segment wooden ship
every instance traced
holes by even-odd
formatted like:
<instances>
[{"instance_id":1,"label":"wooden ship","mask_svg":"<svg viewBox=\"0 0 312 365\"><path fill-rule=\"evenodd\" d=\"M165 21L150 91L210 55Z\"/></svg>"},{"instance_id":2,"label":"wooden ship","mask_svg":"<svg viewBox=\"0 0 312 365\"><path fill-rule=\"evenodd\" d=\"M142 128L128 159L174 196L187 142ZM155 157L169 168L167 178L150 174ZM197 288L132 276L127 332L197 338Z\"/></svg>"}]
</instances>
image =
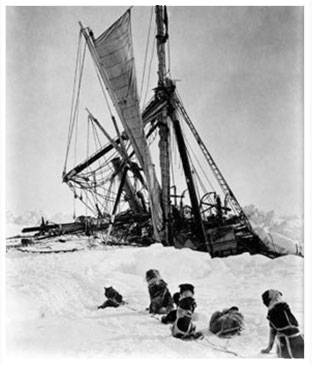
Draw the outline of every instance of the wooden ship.
<instances>
[{"instance_id":1,"label":"wooden ship","mask_svg":"<svg viewBox=\"0 0 312 365\"><path fill-rule=\"evenodd\" d=\"M156 29L155 43L158 67L158 82L153 89L153 95L144 106L140 104L133 50L130 8L102 34L96 36L90 27L86 27L80 22L75 81L65 165L62 178L73 192L75 199L86 205L92 217L80 217L78 221L64 225L52 226L43 221L39 227L26 228L24 232L38 232L37 235L49 235L53 230L54 234L81 232L89 234L103 231L107 237L113 237L121 242L134 242L145 245L160 241L164 246L186 247L207 252L213 257L221 257L243 253L262 254L273 258L279 255L268 242L263 242L255 232L239 202L206 146L186 110L167 65L168 57L167 51L169 20L166 6L156 6L154 10ZM84 61L86 52L90 54L95 67L98 82L108 109L110 122L113 127L114 135L109 132L102 121L86 108L87 123L106 141L83 160L67 169L68 155L71 147L78 114ZM215 190L208 184L199 184L190 152L185 128L202 155L201 169L210 171L217 185ZM178 182L174 177L174 168L178 165L182 166L182 177ZM172 156L174 147L180 163L173 161ZM152 150L153 142L159 151Z\"/></svg>"}]
</instances>

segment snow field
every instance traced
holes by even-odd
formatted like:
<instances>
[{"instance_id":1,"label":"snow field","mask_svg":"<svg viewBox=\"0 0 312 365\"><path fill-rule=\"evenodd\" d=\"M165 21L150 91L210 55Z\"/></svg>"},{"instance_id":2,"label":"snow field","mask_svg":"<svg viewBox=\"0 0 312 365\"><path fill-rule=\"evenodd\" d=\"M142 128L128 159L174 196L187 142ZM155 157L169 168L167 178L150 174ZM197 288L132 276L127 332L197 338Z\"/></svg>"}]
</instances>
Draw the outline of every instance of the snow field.
<instances>
[{"instance_id":1,"label":"snow field","mask_svg":"<svg viewBox=\"0 0 312 365\"><path fill-rule=\"evenodd\" d=\"M273 260L260 255L243 254L222 259L211 259L209 254L185 249L178 250L172 247L163 247L160 243L144 248L108 248L57 254L28 254L10 251L7 255L7 293L6 297L7 313L7 355L12 356L37 356L60 357L67 356L95 358L100 357L156 357L179 358L234 358L234 355L223 351L220 346L236 352L239 357L260 357L271 358L276 356L274 351L268 355L261 355L259 351L267 345L268 337L268 323L266 319L266 310L261 300L261 293L269 288L277 288L284 294L284 298L290 305L299 322L303 333L303 258L296 256L286 256ZM202 330L206 336L206 340L185 342L171 337L170 326L161 324L157 318L151 317L145 309L150 304L146 283L144 279L146 270L153 268L158 269L167 283L172 294L178 290L178 285L184 282L191 282L195 287L195 297L198 304L196 325L198 330ZM245 318L245 329L242 334L231 339L220 339L208 332L209 319L213 312L233 305L238 306ZM104 286L112 286L118 290L129 304L115 309L95 310L104 300ZM217 350L211 343L219 345Z\"/></svg>"}]
</instances>

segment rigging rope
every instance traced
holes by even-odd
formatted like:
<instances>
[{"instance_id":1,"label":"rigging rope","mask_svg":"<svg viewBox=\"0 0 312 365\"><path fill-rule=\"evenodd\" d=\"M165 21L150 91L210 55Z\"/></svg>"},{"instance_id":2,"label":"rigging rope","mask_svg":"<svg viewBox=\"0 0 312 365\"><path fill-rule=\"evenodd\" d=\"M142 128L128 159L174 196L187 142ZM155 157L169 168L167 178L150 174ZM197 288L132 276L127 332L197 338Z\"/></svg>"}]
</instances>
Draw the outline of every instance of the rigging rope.
<instances>
[{"instance_id":1,"label":"rigging rope","mask_svg":"<svg viewBox=\"0 0 312 365\"><path fill-rule=\"evenodd\" d=\"M187 142L188 146L194 157L205 178L207 182L210 186L213 191L215 191L215 189L212 183L202 165L203 164L200 164L198 159L196 155L192 149L188 141ZM180 102L182 105L182 101L180 96L177 90L177 94ZM185 119L183 115L179 109L179 115L183 117L182 118L185 122ZM234 209L233 211L235 212L236 210Z\"/></svg>"},{"instance_id":2,"label":"rigging rope","mask_svg":"<svg viewBox=\"0 0 312 365\"><path fill-rule=\"evenodd\" d=\"M198 144L199 144L212 171L218 183L224 194L229 196L228 202L231 207L234 214L241 216L244 222L252 232L252 227L251 227L248 219L240 205L234 195L213 159L206 147L202 141L198 133L194 127L183 106L181 98L177 90L176 94L178 97L178 104L181 112L184 116L186 121L190 128L195 138L198 139Z\"/></svg>"},{"instance_id":3,"label":"rigging rope","mask_svg":"<svg viewBox=\"0 0 312 365\"><path fill-rule=\"evenodd\" d=\"M76 165L77 157L77 152L78 136L78 123L75 123L75 137L74 152L74 165Z\"/></svg>"},{"instance_id":4,"label":"rigging rope","mask_svg":"<svg viewBox=\"0 0 312 365\"><path fill-rule=\"evenodd\" d=\"M218 351L219 351L231 354L237 357L245 357L238 354L238 353L228 349L227 346L221 346L214 343L206 337L204 337L203 340L207 342L210 346L209 347ZM228 340L227 342L229 342Z\"/></svg>"},{"instance_id":5,"label":"rigging rope","mask_svg":"<svg viewBox=\"0 0 312 365\"><path fill-rule=\"evenodd\" d=\"M141 84L140 94L140 98L142 98L143 91L144 77L145 79L146 64L147 60L148 52L150 41L150 36L152 21L153 13L153 7L151 7L151 12L149 26L148 34L147 39L145 54L144 61L143 72Z\"/></svg>"},{"instance_id":6,"label":"rigging rope","mask_svg":"<svg viewBox=\"0 0 312 365\"><path fill-rule=\"evenodd\" d=\"M76 199L74 194L73 196L73 218L75 221L76 217Z\"/></svg>"},{"instance_id":7,"label":"rigging rope","mask_svg":"<svg viewBox=\"0 0 312 365\"><path fill-rule=\"evenodd\" d=\"M80 72L79 76L77 93L75 103L73 121L76 126L76 131L75 150L75 163L76 161L76 150L78 130L78 122L77 124L79 111L78 105L79 107L79 102L81 87L83 71L84 62L86 49L86 43L85 45L81 62L83 63L80 66ZM74 123L73 125L73 130L74 128Z\"/></svg>"},{"instance_id":8,"label":"rigging rope","mask_svg":"<svg viewBox=\"0 0 312 365\"><path fill-rule=\"evenodd\" d=\"M94 206L96 206L97 203L95 191L96 188L94 180L94 173L95 175L94 169L92 172L89 165L88 168L88 169L93 177L93 183L91 181L90 192L93 198L94 202ZM93 133L94 131L94 126L91 120L90 115L88 118L88 131L87 148L87 156L89 156L89 138L90 140L89 133L89 129L90 123L93 128ZM91 185L93 184L93 186Z\"/></svg>"},{"instance_id":9,"label":"rigging rope","mask_svg":"<svg viewBox=\"0 0 312 365\"><path fill-rule=\"evenodd\" d=\"M96 146L100 146L101 145L99 137L98 132L94 124L92 124L93 128L93 132L94 140ZM104 166L100 164L100 161L98 161L99 168L98 166L99 176L101 176L103 181L104 178L103 174L104 172L102 168ZM95 186L93 197L95 201L95 203L99 205L100 203L99 195L97 195L95 190L96 188ZM105 159L105 163L112 171L110 164L106 161L106 157ZM99 182L100 179L96 180L98 181L94 181L94 185L100 185ZM95 170L94 172L94 178L95 176Z\"/></svg>"},{"instance_id":10,"label":"rigging rope","mask_svg":"<svg viewBox=\"0 0 312 365\"><path fill-rule=\"evenodd\" d=\"M213 191L215 191L215 189L210 180L208 177L208 176L203 168L202 164L200 164L200 163L190 144L187 139L186 141L188 148L188 150L190 150L194 159L195 159L199 167L204 175L205 179L206 177L207 182L212 190ZM193 166L194 166L191 157L190 159L191 161ZM198 178L199 176L199 175L196 171ZM203 183L202 181L202 185L204 185ZM195 167L194 170L196 170ZM200 179L201 181L203 180L201 179Z\"/></svg>"},{"instance_id":11,"label":"rigging rope","mask_svg":"<svg viewBox=\"0 0 312 365\"><path fill-rule=\"evenodd\" d=\"M89 156L89 146L90 130L90 118L88 118L87 129L87 145L86 158L90 157Z\"/></svg>"},{"instance_id":12,"label":"rigging rope","mask_svg":"<svg viewBox=\"0 0 312 365\"><path fill-rule=\"evenodd\" d=\"M167 71L169 76L171 77L171 61L170 46L170 38L168 38L167 42L167 46L168 62L168 71Z\"/></svg>"},{"instance_id":13,"label":"rigging rope","mask_svg":"<svg viewBox=\"0 0 312 365\"><path fill-rule=\"evenodd\" d=\"M64 174L66 171L70 144L73 132L75 122L77 119L77 108L80 91L81 82L82 78L82 74L84 63L86 48L86 44L85 42L83 51L82 55L81 52L82 35L80 31L78 41L78 46L76 60L75 72L73 89L72 98L70 118L68 134L68 138L66 152L64 167ZM79 78L78 82L77 80L79 70L80 68Z\"/></svg>"},{"instance_id":14,"label":"rigging rope","mask_svg":"<svg viewBox=\"0 0 312 365\"><path fill-rule=\"evenodd\" d=\"M196 175L199 181L201 180L193 163L192 159L190 155L189 149L193 152L190 146L189 147L186 152L187 152L188 158L190 163L191 171L192 176ZM194 179L193 180L195 188L196 194L199 201L200 199L200 192L198 187L198 183L197 179L192 178ZM204 188L203 190L205 191ZM202 185L203 187L203 184Z\"/></svg>"},{"instance_id":15,"label":"rigging rope","mask_svg":"<svg viewBox=\"0 0 312 365\"><path fill-rule=\"evenodd\" d=\"M156 28L154 31L154 39L152 48L152 52L150 60L148 74L146 90L144 99L143 104L144 106L146 103L147 96L149 89L150 78L151 72L152 63L154 56L156 40Z\"/></svg>"},{"instance_id":16,"label":"rigging rope","mask_svg":"<svg viewBox=\"0 0 312 365\"><path fill-rule=\"evenodd\" d=\"M187 153L189 157L190 163L194 172L195 172L200 184L201 184L204 193L208 192L207 191L207 189L205 189L204 184L198 173L196 168L193 162L193 157L197 163L197 164L202 171L208 183L213 191L215 191L215 190L209 179L202 166L199 162L196 155L187 138L185 138L187 146ZM185 131L184 124L182 124L181 127L182 130L184 135L185 135ZM179 112L180 116L182 115ZM197 181L194 182L197 184ZM197 189L198 191L198 187L197 185ZM199 193L199 191L196 192ZM192 157L191 155L192 153Z\"/></svg>"},{"instance_id":17,"label":"rigging rope","mask_svg":"<svg viewBox=\"0 0 312 365\"><path fill-rule=\"evenodd\" d=\"M67 159L68 159L69 147L72 134L73 122L74 99L75 97L75 89L77 82L77 75L78 71L79 57L81 46L81 31L79 34L77 51L74 78L73 90L72 95L71 110L70 115L68 133L68 138L66 152L64 168L64 172L66 171Z\"/></svg>"}]
</instances>

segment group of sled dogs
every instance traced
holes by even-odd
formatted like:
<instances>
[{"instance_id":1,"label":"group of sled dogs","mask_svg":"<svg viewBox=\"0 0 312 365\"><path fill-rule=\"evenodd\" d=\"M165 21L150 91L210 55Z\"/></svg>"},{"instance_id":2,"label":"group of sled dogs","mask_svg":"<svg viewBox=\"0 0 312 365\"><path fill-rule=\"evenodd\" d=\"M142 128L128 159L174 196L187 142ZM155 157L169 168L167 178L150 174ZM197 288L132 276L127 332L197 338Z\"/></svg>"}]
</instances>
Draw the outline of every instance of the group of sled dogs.
<instances>
[{"instance_id":1,"label":"group of sled dogs","mask_svg":"<svg viewBox=\"0 0 312 365\"><path fill-rule=\"evenodd\" d=\"M172 296L168 288L167 284L162 278L158 270L152 269L147 271L145 277L148 287L150 299L150 304L148 309L151 314L158 314L162 315L161 320L162 324L172 324L171 328L171 332L174 337L184 340L189 340L202 338L203 334L197 331L193 321L196 304L194 297L195 292L192 284L187 283L179 285L179 291ZM267 347L260 352L269 354L276 340L277 355L281 358L304 358L304 338L299 329L298 321L292 313L288 304L282 300L282 293L277 290L271 289L266 291L262 295L262 300L265 306L269 308L267 318L269 322L270 330L269 343ZM213 333L221 337L228 337L239 334L244 329L244 318L237 306L232 307L221 311L217 311L212 314L209 324L209 330ZM102 305L98 306L98 309L103 309L107 307L118 307L121 305L127 304L123 299L122 295L117 292L113 287L106 287L104 294L106 299Z\"/></svg>"}]
</instances>

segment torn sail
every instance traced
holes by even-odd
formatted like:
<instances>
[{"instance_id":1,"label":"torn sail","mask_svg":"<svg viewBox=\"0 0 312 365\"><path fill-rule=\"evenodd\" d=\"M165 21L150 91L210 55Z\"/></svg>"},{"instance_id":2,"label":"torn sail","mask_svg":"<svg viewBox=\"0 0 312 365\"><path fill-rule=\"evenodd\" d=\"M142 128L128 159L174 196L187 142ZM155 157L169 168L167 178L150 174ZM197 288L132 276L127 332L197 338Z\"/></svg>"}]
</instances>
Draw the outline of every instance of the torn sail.
<instances>
[{"instance_id":1,"label":"torn sail","mask_svg":"<svg viewBox=\"0 0 312 365\"><path fill-rule=\"evenodd\" d=\"M130 16L130 9L122 16L116 22L94 41L94 45L100 74L107 88L116 110L133 147L135 153L140 164L144 171L147 181L151 205L152 216L156 239L160 239L158 233L162 228L162 211L160 203L160 188L156 177L154 168L152 164L150 152L148 147L143 128L143 124L140 112L135 66L133 52Z\"/></svg>"}]
</instances>

